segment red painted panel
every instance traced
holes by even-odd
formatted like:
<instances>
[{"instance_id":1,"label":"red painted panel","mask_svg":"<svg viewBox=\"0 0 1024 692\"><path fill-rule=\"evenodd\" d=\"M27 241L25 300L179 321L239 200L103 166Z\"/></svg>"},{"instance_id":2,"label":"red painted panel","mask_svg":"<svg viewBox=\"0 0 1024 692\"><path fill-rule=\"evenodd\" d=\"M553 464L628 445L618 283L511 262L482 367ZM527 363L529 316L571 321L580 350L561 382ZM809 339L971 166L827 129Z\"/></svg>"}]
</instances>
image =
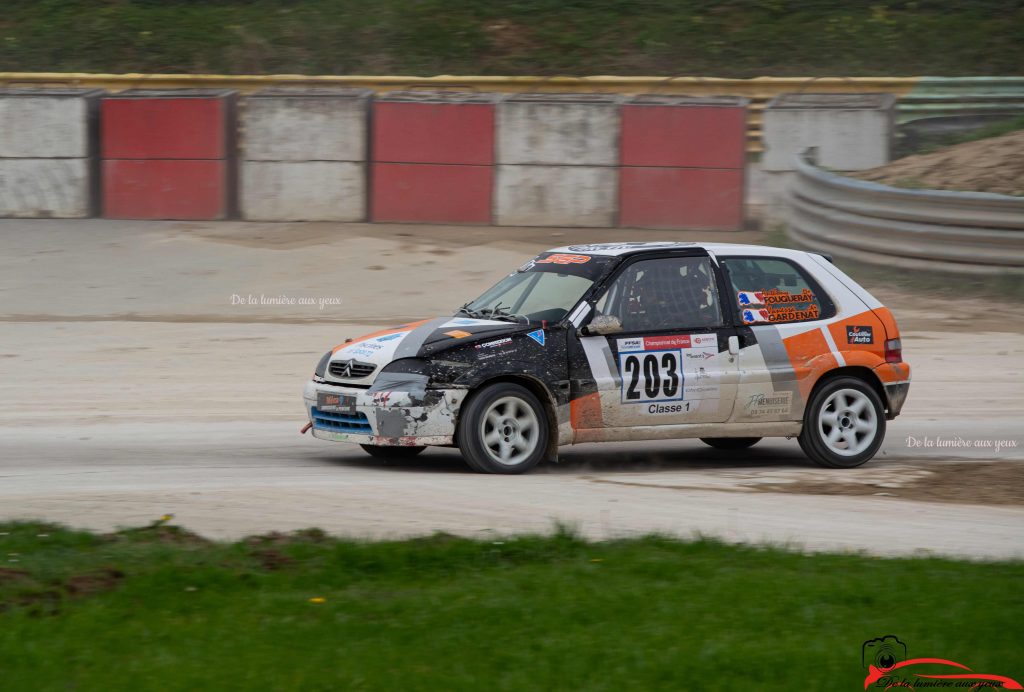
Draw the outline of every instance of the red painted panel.
<instances>
[{"instance_id":1,"label":"red painted panel","mask_svg":"<svg viewBox=\"0 0 1024 692\"><path fill-rule=\"evenodd\" d=\"M415 164L373 163L372 168L372 220L379 222L470 223L477 224L491 224L491 203L493 168L489 166L470 166Z\"/></svg>"},{"instance_id":2,"label":"red painted panel","mask_svg":"<svg viewBox=\"0 0 1024 692\"><path fill-rule=\"evenodd\" d=\"M494 146L495 110L493 104L473 104L389 102L376 102L373 108L372 160L382 162L485 165L494 164Z\"/></svg>"},{"instance_id":3,"label":"red painted panel","mask_svg":"<svg viewBox=\"0 0 1024 692\"><path fill-rule=\"evenodd\" d=\"M746 121L745 108L739 107L651 106L624 105L621 114L621 166L657 166L711 168L742 168L745 162L746 134Z\"/></svg>"},{"instance_id":4,"label":"red painted panel","mask_svg":"<svg viewBox=\"0 0 1024 692\"><path fill-rule=\"evenodd\" d=\"M743 222L743 170L658 168L625 167L620 170L620 226L681 229L739 230Z\"/></svg>"},{"instance_id":5,"label":"red painted panel","mask_svg":"<svg viewBox=\"0 0 1024 692\"><path fill-rule=\"evenodd\" d=\"M227 157L227 129L224 100L219 98L107 98L102 100L101 115L102 159L218 159Z\"/></svg>"},{"instance_id":6,"label":"red painted panel","mask_svg":"<svg viewBox=\"0 0 1024 692\"><path fill-rule=\"evenodd\" d=\"M103 188L103 209L105 218L203 220L224 218L227 214L227 163L222 161L188 160L108 160L102 162Z\"/></svg>"}]
</instances>

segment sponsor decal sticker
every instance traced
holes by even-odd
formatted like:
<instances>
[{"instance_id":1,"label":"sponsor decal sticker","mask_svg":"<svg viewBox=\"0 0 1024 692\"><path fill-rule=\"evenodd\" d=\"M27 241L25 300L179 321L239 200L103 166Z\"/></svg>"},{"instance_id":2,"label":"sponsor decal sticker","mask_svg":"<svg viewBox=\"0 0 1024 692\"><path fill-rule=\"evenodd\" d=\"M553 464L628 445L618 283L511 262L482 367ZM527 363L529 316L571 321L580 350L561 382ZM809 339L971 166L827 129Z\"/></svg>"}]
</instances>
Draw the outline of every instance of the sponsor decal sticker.
<instances>
[{"instance_id":1,"label":"sponsor decal sticker","mask_svg":"<svg viewBox=\"0 0 1024 692\"><path fill-rule=\"evenodd\" d=\"M542 346L546 345L545 344L545 333L543 329L537 330L527 333L527 336L535 341Z\"/></svg>"},{"instance_id":2,"label":"sponsor decal sticker","mask_svg":"<svg viewBox=\"0 0 1024 692\"><path fill-rule=\"evenodd\" d=\"M375 341L382 342L389 341L400 338L406 335L408 333L395 333L391 334L382 336L376 338Z\"/></svg>"},{"instance_id":3,"label":"sponsor decal sticker","mask_svg":"<svg viewBox=\"0 0 1024 692\"><path fill-rule=\"evenodd\" d=\"M619 352L640 351L644 350L644 339L639 337L635 338L617 339L617 348Z\"/></svg>"},{"instance_id":4,"label":"sponsor decal sticker","mask_svg":"<svg viewBox=\"0 0 1024 692\"><path fill-rule=\"evenodd\" d=\"M590 261L591 257L587 255L577 254L570 254L556 253L541 259L536 260L536 264L560 264L564 265L569 264L582 264Z\"/></svg>"},{"instance_id":5,"label":"sponsor decal sticker","mask_svg":"<svg viewBox=\"0 0 1024 692\"><path fill-rule=\"evenodd\" d=\"M619 352L632 351L648 351L672 349L713 348L717 349L717 336L713 334L694 334L690 335L673 335L617 339L617 345Z\"/></svg>"},{"instance_id":6,"label":"sponsor decal sticker","mask_svg":"<svg viewBox=\"0 0 1024 692\"><path fill-rule=\"evenodd\" d=\"M792 391L781 391L783 392L761 393L750 395L744 405L744 410L748 416L763 416L784 415L791 412Z\"/></svg>"},{"instance_id":7,"label":"sponsor decal sticker","mask_svg":"<svg viewBox=\"0 0 1024 692\"><path fill-rule=\"evenodd\" d=\"M324 412L336 412L341 411L345 412L353 410L355 405L355 397L335 394L322 392L318 392L317 401L317 409Z\"/></svg>"},{"instance_id":8,"label":"sponsor decal sticker","mask_svg":"<svg viewBox=\"0 0 1024 692\"><path fill-rule=\"evenodd\" d=\"M641 248L672 247L682 245L692 245L692 243L681 243L672 241L666 242L646 242L638 241L636 242L614 243L601 243L577 245L569 246L569 249L575 252L591 252L612 251L627 250Z\"/></svg>"},{"instance_id":9,"label":"sponsor decal sticker","mask_svg":"<svg viewBox=\"0 0 1024 692\"><path fill-rule=\"evenodd\" d=\"M494 348L509 344L513 341L511 337L507 337L499 339L476 344L475 349L485 349Z\"/></svg>"},{"instance_id":10,"label":"sponsor decal sticker","mask_svg":"<svg viewBox=\"0 0 1024 692\"><path fill-rule=\"evenodd\" d=\"M873 330L872 326L847 326L847 336L849 344L873 344Z\"/></svg>"},{"instance_id":11,"label":"sponsor decal sticker","mask_svg":"<svg viewBox=\"0 0 1024 692\"><path fill-rule=\"evenodd\" d=\"M443 333L446 335L456 339L459 339L471 336L471 333L461 330L453 330Z\"/></svg>"}]
</instances>

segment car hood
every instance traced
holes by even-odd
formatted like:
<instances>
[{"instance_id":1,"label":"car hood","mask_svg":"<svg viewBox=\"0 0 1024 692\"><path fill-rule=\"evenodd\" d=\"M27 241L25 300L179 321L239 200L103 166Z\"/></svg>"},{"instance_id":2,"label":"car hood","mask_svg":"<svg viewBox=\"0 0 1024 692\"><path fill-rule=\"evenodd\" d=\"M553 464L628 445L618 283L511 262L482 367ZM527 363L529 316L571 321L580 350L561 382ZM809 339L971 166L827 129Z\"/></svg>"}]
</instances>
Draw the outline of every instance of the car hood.
<instances>
[{"instance_id":1,"label":"car hood","mask_svg":"<svg viewBox=\"0 0 1024 692\"><path fill-rule=\"evenodd\" d=\"M523 332L531 332L531 326L503 321L448 316L418 321L379 331L350 340L334 348L330 363L351 361L355 364L374 365L372 374L362 377L345 377L332 374L329 364L326 376L327 380L349 382L356 384L372 384L384 366L393 361L406 358L433 356L450 348L460 347L487 339Z\"/></svg>"}]
</instances>

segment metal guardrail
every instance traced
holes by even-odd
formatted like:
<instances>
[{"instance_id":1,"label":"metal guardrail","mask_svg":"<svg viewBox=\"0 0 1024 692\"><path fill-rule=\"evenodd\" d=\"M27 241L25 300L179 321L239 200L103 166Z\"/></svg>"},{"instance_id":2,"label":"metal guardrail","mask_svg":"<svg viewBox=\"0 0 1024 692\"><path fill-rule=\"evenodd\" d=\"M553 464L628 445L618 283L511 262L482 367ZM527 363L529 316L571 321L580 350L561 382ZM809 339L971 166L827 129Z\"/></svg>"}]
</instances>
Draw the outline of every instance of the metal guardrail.
<instances>
[{"instance_id":1,"label":"metal guardrail","mask_svg":"<svg viewBox=\"0 0 1024 692\"><path fill-rule=\"evenodd\" d=\"M821 169L812 164L813 150L798 157L796 174L789 191L789 230L792 237L807 248L855 260L904 268L975 274L1024 273L1024 198L988 193L900 189L845 177Z\"/></svg>"}]
</instances>

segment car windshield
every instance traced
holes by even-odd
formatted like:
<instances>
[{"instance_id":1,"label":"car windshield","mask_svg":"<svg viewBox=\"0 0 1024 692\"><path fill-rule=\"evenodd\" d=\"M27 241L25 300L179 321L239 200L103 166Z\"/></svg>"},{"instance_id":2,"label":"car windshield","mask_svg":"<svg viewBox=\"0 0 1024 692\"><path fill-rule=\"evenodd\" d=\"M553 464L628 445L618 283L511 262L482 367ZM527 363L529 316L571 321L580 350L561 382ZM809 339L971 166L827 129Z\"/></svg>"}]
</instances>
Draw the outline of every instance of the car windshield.
<instances>
[{"instance_id":1,"label":"car windshield","mask_svg":"<svg viewBox=\"0 0 1024 692\"><path fill-rule=\"evenodd\" d=\"M563 319L603 272L612 258L577 254L545 253L532 260L515 272L507 276L475 300L464 305L458 312L469 317L527 323L542 322L555 322Z\"/></svg>"}]
</instances>

